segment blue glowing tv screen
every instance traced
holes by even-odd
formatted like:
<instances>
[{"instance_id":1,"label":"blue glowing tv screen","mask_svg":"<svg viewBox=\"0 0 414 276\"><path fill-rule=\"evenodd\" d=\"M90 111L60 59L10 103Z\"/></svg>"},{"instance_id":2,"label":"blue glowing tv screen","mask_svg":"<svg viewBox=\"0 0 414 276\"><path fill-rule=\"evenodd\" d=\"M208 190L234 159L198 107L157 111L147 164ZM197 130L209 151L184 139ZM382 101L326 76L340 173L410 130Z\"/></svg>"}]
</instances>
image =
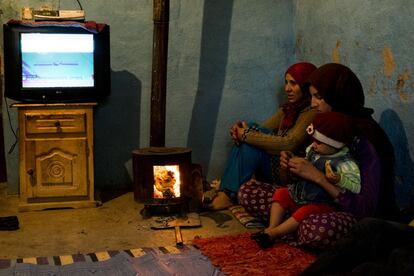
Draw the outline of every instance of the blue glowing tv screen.
<instances>
[{"instance_id":1,"label":"blue glowing tv screen","mask_svg":"<svg viewBox=\"0 0 414 276\"><path fill-rule=\"evenodd\" d=\"M94 66L93 57L94 47L92 34L53 34L31 33L21 33L21 40L22 72L22 88L49 87L94 87Z\"/></svg>"},{"instance_id":2,"label":"blue glowing tv screen","mask_svg":"<svg viewBox=\"0 0 414 276\"><path fill-rule=\"evenodd\" d=\"M20 101L61 102L96 101L109 94L110 87L109 25L97 34L78 27L56 26L48 26L30 27L18 25L10 25L4 24L5 76L5 96Z\"/></svg>"}]
</instances>

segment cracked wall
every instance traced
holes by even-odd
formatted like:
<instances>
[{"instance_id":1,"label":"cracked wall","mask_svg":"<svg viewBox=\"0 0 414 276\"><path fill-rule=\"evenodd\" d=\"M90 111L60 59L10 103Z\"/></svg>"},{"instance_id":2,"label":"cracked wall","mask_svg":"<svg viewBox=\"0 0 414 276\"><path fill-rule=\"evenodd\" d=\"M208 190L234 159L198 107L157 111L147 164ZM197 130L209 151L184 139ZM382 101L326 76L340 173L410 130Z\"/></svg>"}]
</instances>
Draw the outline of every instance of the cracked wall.
<instances>
[{"instance_id":1,"label":"cracked wall","mask_svg":"<svg viewBox=\"0 0 414 276\"><path fill-rule=\"evenodd\" d=\"M412 28L414 21L412 15L414 11L414 2L402 0L387 0L371 1L349 0L345 1L337 0L326 1L320 0L297 0L295 18L297 42L300 37L300 45L296 45L298 58L311 61L319 65L330 62L340 62L350 67L360 79L366 95L366 106L375 109L374 117L387 133L393 145L396 157L396 190L400 207L404 208L414 203L414 165L413 161L414 153L414 57L412 50L414 39Z\"/></svg>"}]
</instances>

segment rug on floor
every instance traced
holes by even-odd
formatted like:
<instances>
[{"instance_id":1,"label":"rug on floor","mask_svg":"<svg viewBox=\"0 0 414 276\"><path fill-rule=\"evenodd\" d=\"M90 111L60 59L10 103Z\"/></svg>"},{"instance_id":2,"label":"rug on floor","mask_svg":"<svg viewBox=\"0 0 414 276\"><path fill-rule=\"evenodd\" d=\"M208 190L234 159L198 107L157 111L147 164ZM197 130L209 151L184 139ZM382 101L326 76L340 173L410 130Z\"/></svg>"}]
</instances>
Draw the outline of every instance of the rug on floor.
<instances>
[{"instance_id":1,"label":"rug on floor","mask_svg":"<svg viewBox=\"0 0 414 276\"><path fill-rule=\"evenodd\" d=\"M236 219L244 226L247 228L264 228L265 226L262 222L248 213L243 206L239 205L234 205L228 208Z\"/></svg>"},{"instance_id":2,"label":"rug on floor","mask_svg":"<svg viewBox=\"0 0 414 276\"><path fill-rule=\"evenodd\" d=\"M263 250L250 238L250 233L243 233L238 235L231 235L207 238L197 238L193 240L193 245L201 250L201 252L211 260L213 265L217 266L221 271L227 275L284 275L297 275L305 269L310 264L316 259L315 255L300 248L292 246L283 242L278 242L271 248Z\"/></svg>"},{"instance_id":3,"label":"rug on floor","mask_svg":"<svg viewBox=\"0 0 414 276\"><path fill-rule=\"evenodd\" d=\"M121 252L122 251L105 251L93 253L83 254L75 254L58 256L40 257L31 257L11 259L0 259L0 269L7 268L13 266L17 263L22 263L42 265L58 265L56 266L66 265L79 262L95 262L108 260ZM124 252L133 257L143 256L149 252L170 253L178 253L185 250L189 250L187 246L182 248L172 247L148 248L141 248L126 250Z\"/></svg>"},{"instance_id":4,"label":"rug on floor","mask_svg":"<svg viewBox=\"0 0 414 276\"><path fill-rule=\"evenodd\" d=\"M148 254L154 254L159 255L163 254L174 253L178 254L192 249L192 245L185 245L181 247L172 246L153 248L140 248L124 250L112 250L92 253L82 254L76 254L56 256L42 257L31 257L11 259L0 259L0 269L8 268L17 264L18 263L22 263L42 265L52 265L61 266L81 262L96 262L105 261L115 256L121 252L125 252L127 254L132 257L139 257Z\"/></svg>"},{"instance_id":5,"label":"rug on floor","mask_svg":"<svg viewBox=\"0 0 414 276\"><path fill-rule=\"evenodd\" d=\"M217 267L213 266L209 258L201 254L199 250L190 245L185 245L180 247L141 248L128 250L116 251L109 251L86 254L80 254L60 256L27 258L12 260L1 260L3 270L0 268L0 276L7 275L17 275L32 276L45 275L66 276L71 275L92 276L133 276L137 275L158 276L180 275L187 276L200 275L213 276L225 276Z\"/></svg>"}]
</instances>

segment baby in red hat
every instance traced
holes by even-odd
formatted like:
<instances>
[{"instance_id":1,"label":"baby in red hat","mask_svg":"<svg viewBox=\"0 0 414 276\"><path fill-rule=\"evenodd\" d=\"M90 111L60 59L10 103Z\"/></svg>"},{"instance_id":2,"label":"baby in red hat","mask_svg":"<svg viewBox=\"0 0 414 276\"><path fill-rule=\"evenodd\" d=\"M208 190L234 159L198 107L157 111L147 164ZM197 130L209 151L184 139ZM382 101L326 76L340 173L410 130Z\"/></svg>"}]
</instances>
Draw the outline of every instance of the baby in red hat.
<instances>
[{"instance_id":1,"label":"baby in red hat","mask_svg":"<svg viewBox=\"0 0 414 276\"><path fill-rule=\"evenodd\" d=\"M314 167L323 172L327 181L337 186L342 190L348 190L355 193L359 193L361 188L360 172L357 164L349 152L349 148L346 145L352 142L355 135L351 118L339 112L326 112L317 114L312 123L307 129L308 134L312 136L313 142L307 147L305 159L309 161ZM311 181L291 176L286 188L278 188L273 196L269 226L263 231L252 235L252 238L263 248L271 246L274 239L294 231L298 228L300 222L312 214L330 212L336 210L335 202L329 194L317 184ZM286 210L290 210L293 214L287 220L282 221Z\"/></svg>"},{"instance_id":2,"label":"baby in red hat","mask_svg":"<svg viewBox=\"0 0 414 276\"><path fill-rule=\"evenodd\" d=\"M350 143L351 143L355 135L351 118L348 116L338 112L328 112L318 114L314 119L312 124L307 128L307 132L314 140L307 150L307 159L313 163L315 163L321 156L325 156L327 159L325 163L325 175L328 181L333 184L338 184L338 186L356 193L359 193L360 189L360 182L359 169L354 160L349 154L349 149L345 146ZM337 169L342 172L341 168L346 164L347 164L351 167L343 169L347 172L349 171L356 176L353 176L348 174L341 178L341 173L335 173L332 168L331 159L335 159L339 162L344 161L352 163L346 163L336 164ZM312 156L311 154L313 149L314 155ZM343 157L342 160L338 157Z\"/></svg>"}]
</instances>

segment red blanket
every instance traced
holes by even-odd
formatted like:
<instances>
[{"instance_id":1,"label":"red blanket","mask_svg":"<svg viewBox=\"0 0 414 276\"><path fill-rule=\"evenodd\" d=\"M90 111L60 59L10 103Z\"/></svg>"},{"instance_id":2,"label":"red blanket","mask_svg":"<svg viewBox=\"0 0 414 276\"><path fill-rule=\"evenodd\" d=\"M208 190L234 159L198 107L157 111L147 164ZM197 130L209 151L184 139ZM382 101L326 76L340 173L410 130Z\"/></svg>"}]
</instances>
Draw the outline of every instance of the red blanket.
<instances>
[{"instance_id":1,"label":"red blanket","mask_svg":"<svg viewBox=\"0 0 414 276\"><path fill-rule=\"evenodd\" d=\"M213 264L221 269L221 271L228 275L297 275L316 259L315 255L296 247L291 246L285 243L276 243L273 247L266 250L260 249L256 243L250 239L250 232L237 235L216 237L208 238L197 238L193 240L193 245L201 250L204 255L210 258Z\"/></svg>"}]
</instances>

